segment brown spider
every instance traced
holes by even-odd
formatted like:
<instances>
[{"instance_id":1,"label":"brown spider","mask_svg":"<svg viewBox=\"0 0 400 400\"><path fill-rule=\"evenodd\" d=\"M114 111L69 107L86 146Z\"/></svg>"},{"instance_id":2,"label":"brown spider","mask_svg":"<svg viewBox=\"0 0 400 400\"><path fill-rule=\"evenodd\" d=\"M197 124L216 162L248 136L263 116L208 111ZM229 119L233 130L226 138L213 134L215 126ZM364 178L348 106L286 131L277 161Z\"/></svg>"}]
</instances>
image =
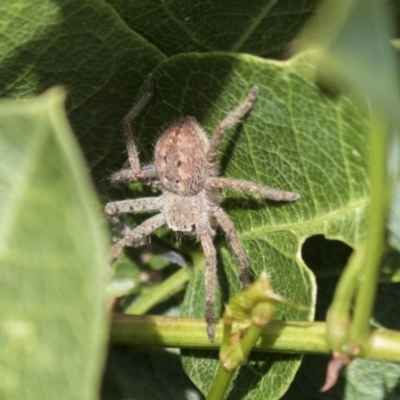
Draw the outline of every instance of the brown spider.
<instances>
[{"instance_id":1,"label":"brown spider","mask_svg":"<svg viewBox=\"0 0 400 400\"><path fill-rule=\"evenodd\" d=\"M132 199L107 203L105 207L105 214L123 236L111 249L110 258L114 262L125 246L137 247L143 244L143 239L165 224L174 231L183 232L196 237L200 242L206 258L205 280L206 290L206 299L205 320L207 324L207 333L210 340L214 341L216 320L214 311L216 276L216 251L212 241L218 224L225 233L233 253L238 261L240 269L239 278L244 289L248 286L250 279L250 265L246 253L230 218L220 205L222 199L220 192L221 188L257 193L269 199L280 201L294 201L300 197L297 193L280 191L243 180L218 177L216 154L225 131L236 123L251 109L257 98L259 87L253 86L245 100L226 117L216 128L210 141L194 117L186 117L173 124L161 135L156 144L154 155L154 165L141 167L130 124L152 97L152 74L146 79L146 89L145 93L123 120L123 126L130 167L112 175L111 182L118 183L130 180L136 180L163 191L159 197ZM148 219L132 230L119 218L122 213L159 212L154 216Z\"/></svg>"}]
</instances>

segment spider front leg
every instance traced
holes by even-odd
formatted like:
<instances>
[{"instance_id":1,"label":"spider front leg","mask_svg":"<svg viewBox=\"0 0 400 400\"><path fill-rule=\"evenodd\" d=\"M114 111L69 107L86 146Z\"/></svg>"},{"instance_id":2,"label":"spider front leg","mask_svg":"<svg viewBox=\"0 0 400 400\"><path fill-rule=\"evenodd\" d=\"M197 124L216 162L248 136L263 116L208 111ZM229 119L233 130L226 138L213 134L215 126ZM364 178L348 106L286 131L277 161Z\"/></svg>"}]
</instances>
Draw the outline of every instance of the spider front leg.
<instances>
[{"instance_id":1,"label":"spider front leg","mask_svg":"<svg viewBox=\"0 0 400 400\"><path fill-rule=\"evenodd\" d=\"M145 198L133 199L111 202L107 203L105 207L104 212L109 221L124 235L131 231L121 219L119 215L129 213L142 213L146 212L157 211L162 208L162 196L157 197L153 197Z\"/></svg>"},{"instance_id":2,"label":"spider front leg","mask_svg":"<svg viewBox=\"0 0 400 400\"><path fill-rule=\"evenodd\" d=\"M161 186L157 175L156 169L154 165L141 166L140 175L135 175L132 171L132 169L124 169L114 173L111 175L110 179L113 186L118 186L130 180L140 180L149 186L154 187L160 189Z\"/></svg>"},{"instance_id":3,"label":"spider front leg","mask_svg":"<svg viewBox=\"0 0 400 400\"><path fill-rule=\"evenodd\" d=\"M160 213L148 219L138 226L135 229L131 230L127 227L126 235L114 245L111 249L109 257L110 263L111 265L116 260L122 251L124 247L137 247L143 244L142 242L144 238L148 236L166 223L164 215Z\"/></svg>"},{"instance_id":4,"label":"spider front leg","mask_svg":"<svg viewBox=\"0 0 400 400\"><path fill-rule=\"evenodd\" d=\"M205 229L198 229L197 232L198 239L199 239L206 259L205 274L206 305L205 314L205 319L207 326L207 334L210 341L213 342L215 338L215 327L216 323L215 310L215 298L216 290L217 268L216 250L213 243L213 239L211 229L203 228Z\"/></svg>"},{"instance_id":5,"label":"spider front leg","mask_svg":"<svg viewBox=\"0 0 400 400\"><path fill-rule=\"evenodd\" d=\"M112 247L110 254L110 259L113 263L125 246L129 246L128 242L138 242L153 231L146 234L148 225L142 226L153 219L151 218L133 230L130 229L120 217L121 214L130 213L136 213L156 211L160 210L162 207L162 196L158 197L155 197L125 200L107 203L104 210L105 214L109 220L125 237ZM125 241L123 240L130 237L131 239Z\"/></svg>"},{"instance_id":6,"label":"spider front leg","mask_svg":"<svg viewBox=\"0 0 400 400\"><path fill-rule=\"evenodd\" d=\"M258 96L259 89L257 86L253 86L247 96L245 100L228 115L218 126L215 130L211 139L207 156L207 160L210 165L216 165L216 154L221 141L226 130L228 129L238 122L253 106Z\"/></svg>"},{"instance_id":7,"label":"spider front leg","mask_svg":"<svg viewBox=\"0 0 400 400\"><path fill-rule=\"evenodd\" d=\"M153 88L153 74L148 74L145 84L145 92L136 104L132 108L123 120L123 129L126 146L128 154L128 160L130 165L130 169L125 169L112 175L111 180L113 184L119 184L127 180L149 180L157 178L156 170L154 166L150 166L141 168L137 149L133 137L131 125L133 121L140 113L150 100L152 96Z\"/></svg>"},{"instance_id":8,"label":"spider front leg","mask_svg":"<svg viewBox=\"0 0 400 400\"><path fill-rule=\"evenodd\" d=\"M247 289L250 283L250 263L244 248L238 236L235 228L233 223L226 212L219 206L213 213L213 214L221 228L225 232L227 240L230 245L232 251L238 261L240 270L239 273L239 279L242 285L242 289Z\"/></svg>"}]
</instances>

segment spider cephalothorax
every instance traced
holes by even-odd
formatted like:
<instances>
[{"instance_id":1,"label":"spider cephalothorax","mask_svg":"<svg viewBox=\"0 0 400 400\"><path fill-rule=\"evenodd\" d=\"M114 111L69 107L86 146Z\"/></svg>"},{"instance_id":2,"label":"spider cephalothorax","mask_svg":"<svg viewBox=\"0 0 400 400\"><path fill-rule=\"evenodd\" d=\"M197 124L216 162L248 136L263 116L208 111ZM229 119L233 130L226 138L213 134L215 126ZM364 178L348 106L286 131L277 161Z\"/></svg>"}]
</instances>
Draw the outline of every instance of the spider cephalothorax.
<instances>
[{"instance_id":1,"label":"spider cephalothorax","mask_svg":"<svg viewBox=\"0 0 400 400\"><path fill-rule=\"evenodd\" d=\"M179 195L188 196L194 195L204 188L204 184L210 173L210 169L207 165L207 161L206 157L209 145L208 138L197 122L194 117L187 117L170 126L158 140L155 149L155 165L157 173L163 189Z\"/></svg>"},{"instance_id":2,"label":"spider cephalothorax","mask_svg":"<svg viewBox=\"0 0 400 400\"><path fill-rule=\"evenodd\" d=\"M244 101L219 124L210 140L194 117L186 117L173 124L160 136L155 147L154 158L154 165L141 167L133 137L130 124L151 98L152 90L152 76L148 75L146 92L125 118L123 123L130 168L118 172L111 177L113 183L129 180L137 180L163 191L159 197L143 198L111 202L106 205L105 212L108 218L124 236L111 249L111 259L115 260L125 246L135 247L142 244L144 238L165 224L173 230L193 235L200 241L206 258L205 280L206 284L206 302L205 317L209 339L214 341L216 320L214 311L216 274L216 252L213 242L216 227L220 226L224 232L240 267L239 277L244 289L248 286L250 279L250 266L247 256L232 222L221 206L220 190L223 188L258 193L269 199L280 201L294 201L300 197L297 193L281 191L242 180L219 177L217 172L216 153L224 133L251 109L257 98L258 88L254 86ZM159 212L155 216L151 217L132 230L121 220L120 215L126 213L141 213L143 212Z\"/></svg>"}]
</instances>

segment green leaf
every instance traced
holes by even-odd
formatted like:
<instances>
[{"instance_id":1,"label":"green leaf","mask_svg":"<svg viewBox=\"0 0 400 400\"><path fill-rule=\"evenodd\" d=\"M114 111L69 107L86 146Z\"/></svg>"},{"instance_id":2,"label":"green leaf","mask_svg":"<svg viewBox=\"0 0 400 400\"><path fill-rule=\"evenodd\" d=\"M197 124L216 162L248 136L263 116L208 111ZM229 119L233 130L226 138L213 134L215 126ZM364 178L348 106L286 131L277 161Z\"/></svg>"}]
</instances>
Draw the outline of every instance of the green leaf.
<instances>
[{"instance_id":1,"label":"green leaf","mask_svg":"<svg viewBox=\"0 0 400 400\"><path fill-rule=\"evenodd\" d=\"M389 244L400 252L400 136L399 132L400 120L398 109L398 105L400 101L400 86L398 62L394 49L399 50L399 42L395 39L390 46L390 39L393 35L394 28L391 14L399 9L398 2L392 1L390 5L393 10L388 10L388 5L378 0L363 0L337 1L331 0L325 2L314 19L308 25L303 34L303 40L306 46L319 48L321 51L316 58L316 65L322 78L336 84L345 82L345 91L356 89L362 92L368 101L372 112L380 114L384 121L387 132L374 132L373 135L388 136L387 165L387 178L386 189L389 193L390 203L390 210L387 223ZM374 171L384 167L376 165L376 155L372 161ZM383 203L387 201L384 193L379 193ZM373 229L371 233L376 235L377 229ZM336 14L337 18L332 18L332 13ZM368 64L368 68L363 67Z\"/></svg>"},{"instance_id":2,"label":"green leaf","mask_svg":"<svg viewBox=\"0 0 400 400\"><path fill-rule=\"evenodd\" d=\"M121 120L133 103L145 76L157 66L154 98L141 117L133 125L143 161L151 162L154 143L162 128L180 116L193 115L211 132L221 118L241 101L254 82L261 87L260 100L243 125L243 131L232 129L221 151L222 168L226 176L245 178L279 188L297 191L303 196L297 204L275 206L260 199L228 192L224 193L226 209L234 220L257 274L262 268L269 271L276 291L295 301L312 304L315 288L312 276L300 259L300 246L309 235L318 233L356 245L365 233L365 208L369 197L365 171L364 114L349 99L322 92L308 77L315 72L300 58L283 63L269 62L246 56L233 57L219 53L204 55L190 54L165 61L166 55L196 50L221 49L267 54L281 50L313 11L317 1L295 2L236 2L228 5L173 2L168 3L111 1L107 4L99 0L29 1L4 0L0 5L0 32L2 39L0 55L0 96L25 97L39 93L55 83L63 83L70 92L67 105L72 124L91 168L99 193L111 200L107 176L125 162ZM242 370L236 383L239 390L263 397L270 393L277 398L285 390L298 365L297 356L270 355L265 365L260 362ZM238 290L237 266L222 237L217 239L223 300ZM203 315L203 260L194 257L197 267L186 298L185 309L188 315ZM206 363L208 378L197 375L197 383L205 391L212 378L212 367ZM277 318L307 318L311 315L293 315L290 309L279 307ZM200 361L192 367L186 363L192 378L201 367ZM272 365L269 379L261 374ZM195 245L191 242L186 247L192 254ZM231 10L240 10L237 18ZM216 34L216 28L228 33ZM168 242L177 242L174 235Z\"/></svg>"},{"instance_id":3,"label":"green leaf","mask_svg":"<svg viewBox=\"0 0 400 400\"><path fill-rule=\"evenodd\" d=\"M107 0L115 9L129 26L169 56L189 52L200 52L220 50L236 52L245 52L260 55L266 55L279 52L289 43L316 8L319 0L307 0L299 2L259 0L255 1L241 0L226 2L214 2L182 1L170 0L166 1L152 0L131 1L127 0Z\"/></svg>"},{"instance_id":4,"label":"green leaf","mask_svg":"<svg viewBox=\"0 0 400 400\"><path fill-rule=\"evenodd\" d=\"M105 373L105 380L103 386L103 393L102 400L140 399L163 400L199 400L203 398L190 381L181 368L180 359L178 354L167 351L154 350L145 352L128 350L125 348L114 348L110 355Z\"/></svg>"},{"instance_id":5,"label":"green leaf","mask_svg":"<svg viewBox=\"0 0 400 400\"><path fill-rule=\"evenodd\" d=\"M400 393L398 386L400 375L400 367L398 364L367 360L357 359L345 370L346 382L345 399L366 398L374 399L397 398Z\"/></svg>"},{"instance_id":6,"label":"green leaf","mask_svg":"<svg viewBox=\"0 0 400 400\"><path fill-rule=\"evenodd\" d=\"M109 154L120 154L124 147L120 130L122 118L133 103L136 92L146 76L164 57L162 53L129 28L125 24L109 5L99 0L68 0L64 1L40 0L25 1L5 0L0 3L0 34L1 38L0 65L0 97L27 97L39 94L54 84L63 84L69 91L67 109L74 131L78 138L91 168L98 187L108 185L103 172L118 166Z\"/></svg>"},{"instance_id":7,"label":"green leaf","mask_svg":"<svg viewBox=\"0 0 400 400\"><path fill-rule=\"evenodd\" d=\"M320 390L324 382L327 365L327 359L320 356L306 356L294 383L282 399L287 400L306 400L310 399L343 400L366 399L370 400L393 399L398 399L400 395L399 385L400 371L400 366L397 364L373 360L355 359L350 366L344 370L335 386L326 393L321 394Z\"/></svg>"},{"instance_id":8,"label":"green leaf","mask_svg":"<svg viewBox=\"0 0 400 400\"><path fill-rule=\"evenodd\" d=\"M135 135L143 162L150 162L156 134L168 122L187 115L195 116L208 133L244 98L252 85L257 84L260 88L260 96L254 108L238 129L229 132L221 150L221 164L225 176L246 179L277 188L299 192L302 197L296 204L276 205L251 196L229 192L224 193L224 205L234 222L250 258L255 276L266 270L269 274L276 292L294 301L311 307L307 313L280 304L275 318L295 320L312 318L315 293L314 279L300 257L300 246L307 237L319 233L355 246L365 234L365 214L369 196L365 167L365 148L364 139L366 122L362 108L345 97L330 97L297 71L307 70L307 63L302 57L286 62L270 62L254 57L243 55L234 56L221 53L176 56L161 64L154 70L155 82L153 99L134 123ZM299 355L263 355L239 372L233 395L235 399L247 392L246 398L256 398L261 393L270 398L278 398L286 389L299 365ZM199 388L205 393L209 388L217 366L216 355L212 353L185 351L184 364L186 370ZM223 240L218 240L217 245L221 256L219 272L218 311L226 300L239 290L237 264ZM194 274L190 282L182 309L183 315L203 317L204 312L204 259L197 256Z\"/></svg>"},{"instance_id":9,"label":"green leaf","mask_svg":"<svg viewBox=\"0 0 400 400\"><path fill-rule=\"evenodd\" d=\"M356 87L363 92L370 102L372 107L380 111L390 122L399 123L399 116L396 105L400 99L400 82L398 78L398 68L397 61L389 40L392 36L393 27L386 4L378 0L357 0L341 1L329 0L324 2L317 15L304 30L302 39L306 45L302 47L315 48L321 50L315 60L321 74L326 79L336 82L336 84L345 82L347 87ZM336 14L336 18L332 18L332 13ZM363 67L368 64L368 68Z\"/></svg>"},{"instance_id":10,"label":"green leaf","mask_svg":"<svg viewBox=\"0 0 400 400\"><path fill-rule=\"evenodd\" d=\"M119 297L128 295L135 293L140 292L142 283L140 277L141 271L139 267L135 261L122 254L117 261L113 266L111 272L110 281L107 287L107 294L111 297Z\"/></svg>"},{"instance_id":11,"label":"green leaf","mask_svg":"<svg viewBox=\"0 0 400 400\"><path fill-rule=\"evenodd\" d=\"M105 296L106 261L106 238L93 188L86 172L87 168L74 139L63 109L65 95L63 90L56 88L31 101L0 104L0 246L1 279L0 284L1 317L0 324L0 361L1 368L0 397L6 399L95 399L104 355L107 327Z\"/></svg>"}]
</instances>

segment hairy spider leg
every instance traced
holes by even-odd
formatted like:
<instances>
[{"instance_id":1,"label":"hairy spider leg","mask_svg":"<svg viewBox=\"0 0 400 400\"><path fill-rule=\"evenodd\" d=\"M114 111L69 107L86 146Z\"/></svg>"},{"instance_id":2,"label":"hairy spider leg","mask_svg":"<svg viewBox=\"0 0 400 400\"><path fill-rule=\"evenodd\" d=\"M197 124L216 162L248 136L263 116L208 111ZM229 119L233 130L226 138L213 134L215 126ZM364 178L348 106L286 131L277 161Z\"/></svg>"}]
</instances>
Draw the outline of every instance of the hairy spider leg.
<instances>
[{"instance_id":1,"label":"hairy spider leg","mask_svg":"<svg viewBox=\"0 0 400 400\"><path fill-rule=\"evenodd\" d=\"M251 271L250 267L250 263L245 250L239 238L234 225L228 215L221 207L217 207L213 214L217 221L220 226L226 235L227 240L230 247L239 264L239 279L242 285L242 289L247 289L250 283L250 275Z\"/></svg>"},{"instance_id":2,"label":"hairy spider leg","mask_svg":"<svg viewBox=\"0 0 400 400\"><path fill-rule=\"evenodd\" d=\"M216 282L217 278L217 265L216 250L213 243L213 237L209 227L203 226L205 227L198 227L197 232L198 239L199 239L206 258L205 275L206 304L205 315L205 319L207 326L207 334L210 341L215 341L215 326L216 324L215 309Z\"/></svg>"},{"instance_id":3,"label":"hairy spider leg","mask_svg":"<svg viewBox=\"0 0 400 400\"><path fill-rule=\"evenodd\" d=\"M162 196L157 197L151 197L147 198L131 199L119 201L111 202L107 203L104 210L105 214L111 223L124 235L131 229L121 220L120 215L128 213L142 213L161 210L162 206Z\"/></svg>"},{"instance_id":4,"label":"hairy spider leg","mask_svg":"<svg viewBox=\"0 0 400 400\"><path fill-rule=\"evenodd\" d=\"M152 229L146 236L147 229L152 227L146 225L146 222L151 220L151 218L132 230L130 229L120 217L121 214L130 213L140 213L158 211L162 208L162 196L156 197L133 199L111 202L106 204L105 209L105 214L109 220L125 237L115 244L111 250L110 254L110 258L113 263L121 252L124 246L129 246L129 242L137 241L132 239L133 238L139 237L139 241L159 227ZM127 237L132 238L125 242L123 241ZM136 243L133 247L137 247Z\"/></svg>"},{"instance_id":5,"label":"hairy spider leg","mask_svg":"<svg viewBox=\"0 0 400 400\"><path fill-rule=\"evenodd\" d=\"M109 258L111 265L116 260L122 251L124 247L138 247L144 244L143 239L151 234L166 223L164 215L160 213L146 220L141 224L132 230L128 229L125 236L114 245L111 249Z\"/></svg>"},{"instance_id":6,"label":"hairy spider leg","mask_svg":"<svg viewBox=\"0 0 400 400\"><path fill-rule=\"evenodd\" d=\"M207 154L207 160L210 166L216 166L216 155L217 151L222 139L225 132L228 129L238 122L253 106L258 96L259 89L257 86L253 86L246 98L243 102L230 113L224 119L217 127L214 132L212 136Z\"/></svg>"},{"instance_id":7,"label":"hairy spider leg","mask_svg":"<svg viewBox=\"0 0 400 400\"><path fill-rule=\"evenodd\" d=\"M151 100L153 91L153 75L149 74L146 79L145 84L145 90L143 95L124 118L122 123L124 135L128 156L128 160L130 165L130 169L125 169L116 173L111 176L111 180L113 184L119 184L127 180L139 180L146 184L157 187L157 184L152 184L151 180L157 178L157 173L154 165L141 167L138 152L134 141L132 128L131 125L133 121L140 113L150 100Z\"/></svg>"},{"instance_id":8,"label":"hairy spider leg","mask_svg":"<svg viewBox=\"0 0 400 400\"><path fill-rule=\"evenodd\" d=\"M301 197L298 193L283 191L276 189L257 184L253 182L238 179L234 179L218 177L212 177L207 180L205 185L207 189L230 189L238 191L255 193L261 195L266 198L276 201L295 201Z\"/></svg>"},{"instance_id":9,"label":"hairy spider leg","mask_svg":"<svg viewBox=\"0 0 400 400\"><path fill-rule=\"evenodd\" d=\"M139 100L128 113L123 120L123 128L126 145L128 154L128 158L131 169L134 176L140 175L141 171L139 158L137 150L133 138L133 134L131 126L132 121L135 119L151 99L153 91L153 74L148 74L145 84L145 92Z\"/></svg>"}]
</instances>

